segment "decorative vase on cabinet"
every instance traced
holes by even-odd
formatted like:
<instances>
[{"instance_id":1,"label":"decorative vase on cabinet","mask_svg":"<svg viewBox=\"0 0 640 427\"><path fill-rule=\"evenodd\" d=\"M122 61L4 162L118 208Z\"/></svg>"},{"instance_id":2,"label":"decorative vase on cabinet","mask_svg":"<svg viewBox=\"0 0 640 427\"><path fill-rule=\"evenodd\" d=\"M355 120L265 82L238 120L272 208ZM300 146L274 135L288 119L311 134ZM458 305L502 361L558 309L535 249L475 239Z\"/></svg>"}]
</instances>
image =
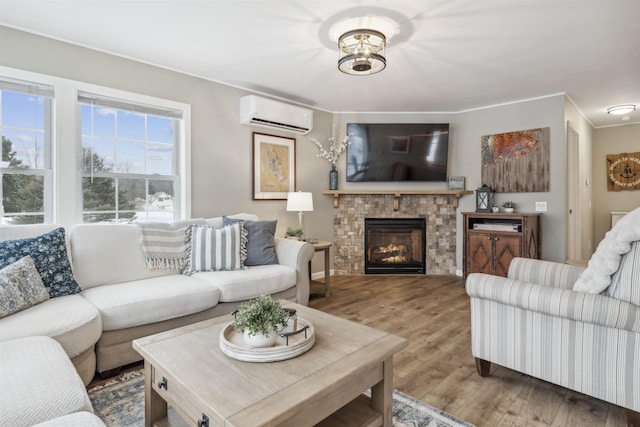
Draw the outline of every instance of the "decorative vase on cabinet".
<instances>
[{"instance_id":1,"label":"decorative vase on cabinet","mask_svg":"<svg viewBox=\"0 0 640 427\"><path fill-rule=\"evenodd\" d=\"M338 188L338 172L335 165L332 165L332 168L329 175L329 189L332 190L337 190Z\"/></svg>"}]
</instances>

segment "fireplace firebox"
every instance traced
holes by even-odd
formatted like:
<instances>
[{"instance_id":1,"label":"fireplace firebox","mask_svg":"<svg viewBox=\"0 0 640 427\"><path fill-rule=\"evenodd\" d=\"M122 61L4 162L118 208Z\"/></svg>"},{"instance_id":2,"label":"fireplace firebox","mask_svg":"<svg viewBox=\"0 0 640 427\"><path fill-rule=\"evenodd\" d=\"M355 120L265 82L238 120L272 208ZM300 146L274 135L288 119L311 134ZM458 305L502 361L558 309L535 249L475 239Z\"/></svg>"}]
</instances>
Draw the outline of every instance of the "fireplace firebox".
<instances>
[{"instance_id":1,"label":"fireplace firebox","mask_svg":"<svg viewBox=\"0 0 640 427\"><path fill-rule=\"evenodd\" d=\"M365 274L424 274L426 270L426 220L422 218L365 218Z\"/></svg>"}]
</instances>

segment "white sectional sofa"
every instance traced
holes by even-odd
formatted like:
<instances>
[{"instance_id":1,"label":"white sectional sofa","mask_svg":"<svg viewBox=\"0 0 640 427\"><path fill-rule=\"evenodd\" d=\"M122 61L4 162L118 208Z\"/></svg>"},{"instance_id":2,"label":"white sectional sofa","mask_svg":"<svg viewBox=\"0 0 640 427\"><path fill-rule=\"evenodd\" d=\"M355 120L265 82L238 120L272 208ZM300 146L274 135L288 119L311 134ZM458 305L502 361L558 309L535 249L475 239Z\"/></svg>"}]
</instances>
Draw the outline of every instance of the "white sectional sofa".
<instances>
[{"instance_id":1,"label":"white sectional sofa","mask_svg":"<svg viewBox=\"0 0 640 427\"><path fill-rule=\"evenodd\" d=\"M85 384L91 381L96 371L106 376L123 366L142 359L130 346L134 339L232 312L241 302L265 294L307 305L309 295L309 278L308 265L314 253L313 246L304 242L275 238L275 250L279 264L249 266L243 270L200 272L187 276L176 270L147 270L141 246L138 226L130 224L84 224L74 226L66 234L73 273L82 291L76 294L52 298L34 306L0 319L0 358L2 350L2 342L24 337L42 335L51 337L60 343L76 367ZM0 226L0 241L36 236L58 228L54 225ZM229 217L251 221L259 221L255 215L237 214ZM222 217L206 219L206 225L217 227L222 225Z\"/></svg>"},{"instance_id":2,"label":"white sectional sofa","mask_svg":"<svg viewBox=\"0 0 640 427\"><path fill-rule=\"evenodd\" d=\"M104 423L93 413L93 408L83 382L65 351L57 341L52 338L43 336L33 336L2 342L2 353L0 371L0 425L13 427L42 426L52 427L57 426L105 427Z\"/></svg>"}]
</instances>

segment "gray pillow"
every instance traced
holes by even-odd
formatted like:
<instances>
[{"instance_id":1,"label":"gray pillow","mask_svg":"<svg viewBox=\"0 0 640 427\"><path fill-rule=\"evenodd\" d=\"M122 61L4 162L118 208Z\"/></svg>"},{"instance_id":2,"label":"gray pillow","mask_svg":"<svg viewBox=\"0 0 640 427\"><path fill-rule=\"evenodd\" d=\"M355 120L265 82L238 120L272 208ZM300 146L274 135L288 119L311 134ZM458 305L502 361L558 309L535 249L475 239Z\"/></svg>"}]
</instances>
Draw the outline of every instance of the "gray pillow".
<instances>
[{"instance_id":1,"label":"gray pillow","mask_svg":"<svg viewBox=\"0 0 640 427\"><path fill-rule=\"evenodd\" d=\"M0 270L0 318L5 317L11 314L21 311L44 301L50 298L49 293L44 285L40 275L37 270L32 256L26 256Z\"/></svg>"},{"instance_id":2,"label":"gray pillow","mask_svg":"<svg viewBox=\"0 0 640 427\"><path fill-rule=\"evenodd\" d=\"M275 249L275 242L274 238L277 222L277 220L269 220L255 221L234 219L229 217L223 216L223 225L227 225L239 222L243 224L248 233L247 250L247 257L244 263L245 266L255 266L260 265L279 264Z\"/></svg>"}]
</instances>

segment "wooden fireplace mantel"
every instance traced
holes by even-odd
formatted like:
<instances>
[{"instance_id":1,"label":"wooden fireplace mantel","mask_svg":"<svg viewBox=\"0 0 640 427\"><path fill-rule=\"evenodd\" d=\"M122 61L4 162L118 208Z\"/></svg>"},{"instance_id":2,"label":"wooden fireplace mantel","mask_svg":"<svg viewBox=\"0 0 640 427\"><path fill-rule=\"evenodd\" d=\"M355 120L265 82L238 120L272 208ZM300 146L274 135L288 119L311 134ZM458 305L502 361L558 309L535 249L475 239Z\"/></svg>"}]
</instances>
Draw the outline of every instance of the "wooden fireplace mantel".
<instances>
[{"instance_id":1,"label":"wooden fireplace mantel","mask_svg":"<svg viewBox=\"0 0 640 427\"><path fill-rule=\"evenodd\" d=\"M456 209L458 206L458 201L460 197L464 195L473 194L473 191L467 190L326 190L321 193L334 196L334 208L339 207L339 197L342 195L394 195L394 211L399 210L399 200L402 195L449 195L454 196L453 204Z\"/></svg>"}]
</instances>

